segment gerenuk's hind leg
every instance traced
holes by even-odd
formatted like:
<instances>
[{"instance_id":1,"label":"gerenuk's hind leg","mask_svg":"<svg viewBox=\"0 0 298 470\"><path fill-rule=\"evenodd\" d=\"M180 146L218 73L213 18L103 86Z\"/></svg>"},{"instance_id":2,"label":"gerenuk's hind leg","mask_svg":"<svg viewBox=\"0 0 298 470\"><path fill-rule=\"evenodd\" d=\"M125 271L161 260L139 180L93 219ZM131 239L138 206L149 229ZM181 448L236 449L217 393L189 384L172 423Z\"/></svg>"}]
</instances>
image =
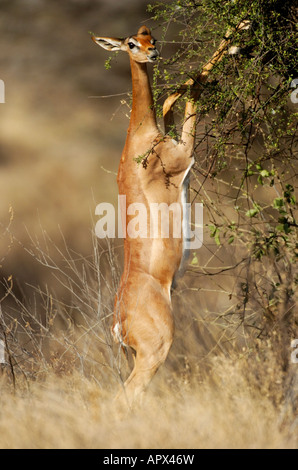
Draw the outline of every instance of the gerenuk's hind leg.
<instances>
[{"instance_id":1,"label":"gerenuk's hind leg","mask_svg":"<svg viewBox=\"0 0 298 470\"><path fill-rule=\"evenodd\" d=\"M139 394L144 391L160 366L165 360L167 356L173 340L174 328L174 323L170 307L167 303L156 298L154 304L158 304L159 311L155 315L148 312L144 303L140 312L135 312L134 316L128 324L128 331L129 345L135 350L135 357L133 370L124 385L124 390L128 403L131 405Z\"/></svg>"},{"instance_id":2,"label":"gerenuk's hind leg","mask_svg":"<svg viewBox=\"0 0 298 470\"><path fill-rule=\"evenodd\" d=\"M136 351L136 354L134 367L130 375L124 385L124 391L129 404L131 405L137 397L141 395L148 385L161 364L165 361L172 343L172 338L170 338L166 341L160 341L159 346L154 341L154 345L147 345L147 350Z\"/></svg>"}]
</instances>

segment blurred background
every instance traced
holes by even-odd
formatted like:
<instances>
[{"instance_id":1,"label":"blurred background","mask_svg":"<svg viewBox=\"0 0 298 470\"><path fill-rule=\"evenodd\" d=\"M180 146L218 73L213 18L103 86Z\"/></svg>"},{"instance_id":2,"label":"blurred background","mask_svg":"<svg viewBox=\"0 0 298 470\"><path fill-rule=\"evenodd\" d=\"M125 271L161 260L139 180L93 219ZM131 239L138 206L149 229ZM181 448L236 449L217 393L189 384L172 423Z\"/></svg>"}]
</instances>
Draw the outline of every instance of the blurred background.
<instances>
[{"instance_id":1,"label":"blurred background","mask_svg":"<svg viewBox=\"0 0 298 470\"><path fill-rule=\"evenodd\" d=\"M27 254L25 248L30 246L30 239L40 240L44 231L52 241L59 246L63 235L68 247L86 256L92 251L91 233L94 229L95 206L101 202L117 203L116 175L128 125L130 80L130 68L125 54L113 58L111 70L105 69L105 62L109 57L109 53L98 47L91 41L89 31L100 35L125 37L136 32L139 26L144 23L150 26L149 15L146 11L147 0L51 0L0 0L1 71L0 77L5 83L5 104L0 104L0 181L1 193L0 206L1 236L0 254L2 279L13 275L15 289L25 289L25 283L35 284L47 280L49 272ZM100 97L113 94L118 96L106 98ZM4 231L8 225L10 233Z\"/></svg>"}]
</instances>

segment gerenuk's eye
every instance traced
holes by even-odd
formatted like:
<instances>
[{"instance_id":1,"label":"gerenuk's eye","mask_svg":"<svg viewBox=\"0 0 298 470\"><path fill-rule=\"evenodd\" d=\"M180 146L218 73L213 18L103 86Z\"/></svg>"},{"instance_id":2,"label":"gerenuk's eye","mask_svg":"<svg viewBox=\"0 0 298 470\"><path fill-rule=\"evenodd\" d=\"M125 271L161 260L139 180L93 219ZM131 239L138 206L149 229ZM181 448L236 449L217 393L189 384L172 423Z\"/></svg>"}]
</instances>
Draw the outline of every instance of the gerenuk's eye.
<instances>
[{"instance_id":1,"label":"gerenuk's eye","mask_svg":"<svg viewBox=\"0 0 298 470\"><path fill-rule=\"evenodd\" d=\"M135 46L135 44L131 42L129 42L128 45L130 48L131 49L133 49Z\"/></svg>"}]
</instances>

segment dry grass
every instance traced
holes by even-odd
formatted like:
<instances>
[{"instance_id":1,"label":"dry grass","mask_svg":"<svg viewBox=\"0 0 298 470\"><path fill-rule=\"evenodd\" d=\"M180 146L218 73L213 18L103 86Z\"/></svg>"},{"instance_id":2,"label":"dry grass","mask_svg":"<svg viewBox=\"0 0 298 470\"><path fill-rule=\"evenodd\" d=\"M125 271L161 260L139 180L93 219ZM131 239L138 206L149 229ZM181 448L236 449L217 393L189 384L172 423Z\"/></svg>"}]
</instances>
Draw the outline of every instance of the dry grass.
<instances>
[{"instance_id":1,"label":"dry grass","mask_svg":"<svg viewBox=\"0 0 298 470\"><path fill-rule=\"evenodd\" d=\"M55 246L44 231L43 239L32 243L27 252L54 275L64 295L54 296L45 286L34 288L35 304L26 306L13 293L12 280L6 284L7 296L0 304L0 332L6 343L6 365L0 378L0 448L67 448L136 449L247 448L296 448L298 443L297 434L297 364L291 364L288 371L284 371L280 359L280 349L275 349L271 340L258 340L240 328L238 323L218 324L201 316L196 296L187 295L183 286L174 295L176 328L175 340L167 361L157 373L142 402L129 411L126 406L114 400L120 385L128 373L128 365L119 348L112 343L109 330L113 308L113 301L119 276L116 254L112 244L103 249L93 240L94 254L86 259L69 250L66 241L63 248ZM53 251L58 250L61 260L55 265ZM292 372L295 379L290 385L288 378Z\"/></svg>"},{"instance_id":2,"label":"dry grass","mask_svg":"<svg viewBox=\"0 0 298 470\"><path fill-rule=\"evenodd\" d=\"M241 361L236 363L229 359L218 359L213 365L204 383L186 384L176 379L174 385L167 383L160 373L154 380L142 405L129 412L119 414L119 410L112 398L115 390L111 390L108 384L99 384L76 372L62 376L49 372L40 380L24 384L12 394L3 377L1 387L0 448L97 448L108 449L173 448L177 449L206 448L295 448L297 444L297 436L281 419L280 406L274 406L268 397L250 386L245 377L245 370L241 370Z\"/></svg>"}]
</instances>

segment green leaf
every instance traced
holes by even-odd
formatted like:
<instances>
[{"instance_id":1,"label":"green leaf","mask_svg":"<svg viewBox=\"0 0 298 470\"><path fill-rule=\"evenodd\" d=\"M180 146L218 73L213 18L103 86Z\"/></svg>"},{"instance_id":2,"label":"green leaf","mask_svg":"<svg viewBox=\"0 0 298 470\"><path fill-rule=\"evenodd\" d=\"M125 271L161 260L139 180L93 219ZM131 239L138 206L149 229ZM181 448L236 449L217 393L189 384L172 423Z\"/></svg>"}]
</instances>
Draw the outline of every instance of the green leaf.
<instances>
[{"instance_id":1,"label":"green leaf","mask_svg":"<svg viewBox=\"0 0 298 470\"><path fill-rule=\"evenodd\" d=\"M112 57L110 57L105 61L105 65L104 65L106 70L112 69L111 68L111 63Z\"/></svg>"},{"instance_id":2,"label":"green leaf","mask_svg":"<svg viewBox=\"0 0 298 470\"><path fill-rule=\"evenodd\" d=\"M220 246L221 245L219 235L219 230L218 228L214 237L215 242L217 246Z\"/></svg>"},{"instance_id":3,"label":"green leaf","mask_svg":"<svg viewBox=\"0 0 298 470\"><path fill-rule=\"evenodd\" d=\"M245 215L250 218L254 217L255 216L260 212L261 208L255 203L253 205L254 207L248 210Z\"/></svg>"},{"instance_id":4,"label":"green leaf","mask_svg":"<svg viewBox=\"0 0 298 470\"><path fill-rule=\"evenodd\" d=\"M258 214L259 211L258 210L254 208L255 209L251 209L247 211L245 215L250 218L251 218Z\"/></svg>"},{"instance_id":5,"label":"green leaf","mask_svg":"<svg viewBox=\"0 0 298 470\"><path fill-rule=\"evenodd\" d=\"M220 240L219 236L220 230L219 228L213 225L209 225L210 231L211 231L210 235L213 239L214 237L215 243L218 245L216 246L220 246Z\"/></svg>"},{"instance_id":6,"label":"green leaf","mask_svg":"<svg viewBox=\"0 0 298 470\"><path fill-rule=\"evenodd\" d=\"M260 170L260 174L262 177L266 177L270 176L270 174L267 170L262 170L261 172Z\"/></svg>"},{"instance_id":7,"label":"green leaf","mask_svg":"<svg viewBox=\"0 0 298 470\"><path fill-rule=\"evenodd\" d=\"M193 253L193 259L192 259L190 264L193 265L198 265L198 258L196 253Z\"/></svg>"},{"instance_id":8,"label":"green leaf","mask_svg":"<svg viewBox=\"0 0 298 470\"><path fill-rule=\"evenodd\" d=\"M283 198L275 198L273 201L273 208L278 209L282 208L284 206L284 202Z\"/></svg>"}]
</instances>

